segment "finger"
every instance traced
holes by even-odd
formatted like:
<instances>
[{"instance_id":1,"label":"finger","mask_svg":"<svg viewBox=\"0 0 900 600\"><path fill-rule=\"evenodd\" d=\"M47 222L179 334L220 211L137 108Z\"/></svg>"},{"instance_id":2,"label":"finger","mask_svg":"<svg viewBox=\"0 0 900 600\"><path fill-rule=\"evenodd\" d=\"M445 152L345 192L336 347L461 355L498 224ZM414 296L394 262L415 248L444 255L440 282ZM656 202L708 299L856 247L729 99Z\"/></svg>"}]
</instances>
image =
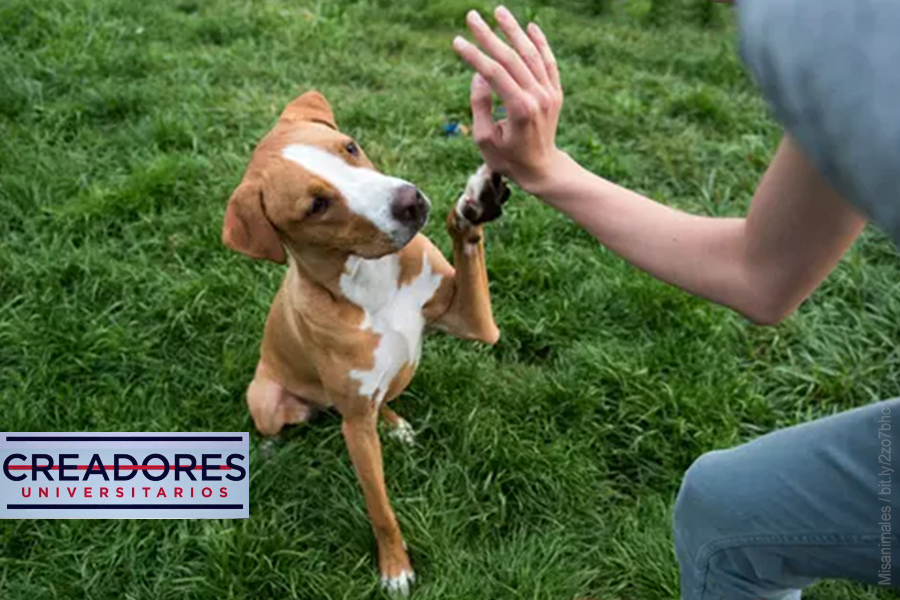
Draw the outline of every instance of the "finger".
<instances>
[{"instance_id":1,"label":"finger","mask_svg":"<svg viewBox=\"0 0 900 600\"><path fill-rule=\"evenodd\" d=\"M485 54L477 47L461 37L456 37L452 43L455 51L486 80L507 106L520 104L524 92L504 67Z\"/></svg>"},{"instance_id":2,"label":"finger","mask_svg":"<svg viewBox=\"0 0 900 600\"><path fill-rule=\"evenodd\" d=\"M528 35L541 55L551 84L559 91L561 91L561 85L557 62L548 42L543 32L538 25L532 23L527 27Z\"/></svg>"},{"instance_id":3,"label":"finger","mask_svg":"<svg viewBox=\"0 0 900 600\"><path fill-rule=\"evenodd\" d=\"M490 85L480 74L476 73L473 77L471 89L471 105L473 120L472 133L474 142L480 146L492 140L495 125L492 116L492 93Z\"/></svg>"},{"instance_id":4,"label":"finger","mask_svg":"<svg viewBox=\"0 0 900 600\"><path fill-rule=\"evenodd\" d=\"M496 11L495 15L502 30L514 49L522 59L536 79L542 86L548 83L549 79L542 56L533 42L522 29L512 13L501 5Z\"/></svg>"},{"instance_id":5,"label":"finger","mask_svg":"<svg viewBox=\"0 0 900 600\"><path fill-rule=\"evenodd\" d=\"M532 90L538 87L536 79L517 53L499 38L483 20L477 11L470 11L467 16L467 23L481 47L497 62L503 66L523 89Z\"/></svg>"}]
</instances>

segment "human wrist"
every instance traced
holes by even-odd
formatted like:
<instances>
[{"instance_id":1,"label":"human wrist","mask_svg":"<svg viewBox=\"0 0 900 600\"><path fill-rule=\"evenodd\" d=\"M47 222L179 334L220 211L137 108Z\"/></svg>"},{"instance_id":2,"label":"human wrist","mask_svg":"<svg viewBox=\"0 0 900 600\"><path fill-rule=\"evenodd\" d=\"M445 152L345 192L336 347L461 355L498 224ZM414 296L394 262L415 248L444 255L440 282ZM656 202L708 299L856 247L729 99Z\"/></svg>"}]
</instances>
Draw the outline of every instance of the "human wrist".
<instances>
[{"instance_id":1,"label":"human wrist","mask_svg":"<svg viewBox=\"0 0 900 600\"><path fill-rule=\"evenodd\" d=\"M529 173L515 179L516 183L526 192L545 200L552 195L560 180L560 174L574 162L568 154L556 147L550 156L540 168L534 169Z\"/></svg>"}]
</instances>

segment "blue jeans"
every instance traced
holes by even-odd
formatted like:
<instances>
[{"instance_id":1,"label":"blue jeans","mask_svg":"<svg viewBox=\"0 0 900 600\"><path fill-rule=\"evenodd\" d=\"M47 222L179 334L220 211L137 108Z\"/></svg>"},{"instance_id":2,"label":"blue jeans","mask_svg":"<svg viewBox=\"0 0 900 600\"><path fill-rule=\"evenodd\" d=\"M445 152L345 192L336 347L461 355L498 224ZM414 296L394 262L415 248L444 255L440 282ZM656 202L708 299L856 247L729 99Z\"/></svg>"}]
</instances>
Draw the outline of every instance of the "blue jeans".
<instances>
[{"instance_id":1,"label":"blue jeans","mask_svg":"<svg viewBox=\"0 0 900 600\"><path fill-rule=\"evenodd\" d=\"M681 570L681 593L684 600L715 600L799 599L801 589L819 580L837 578L900 588L900 568L892 570L894 556L900 559L900 496L892 492L900 484L900 476L895 477L892 451L896 434L900 436L900 399L880 402L809 423L774 432L736 448L702 455L687 471L674 510L676 552Z\"/></svg>"}]
</instances>

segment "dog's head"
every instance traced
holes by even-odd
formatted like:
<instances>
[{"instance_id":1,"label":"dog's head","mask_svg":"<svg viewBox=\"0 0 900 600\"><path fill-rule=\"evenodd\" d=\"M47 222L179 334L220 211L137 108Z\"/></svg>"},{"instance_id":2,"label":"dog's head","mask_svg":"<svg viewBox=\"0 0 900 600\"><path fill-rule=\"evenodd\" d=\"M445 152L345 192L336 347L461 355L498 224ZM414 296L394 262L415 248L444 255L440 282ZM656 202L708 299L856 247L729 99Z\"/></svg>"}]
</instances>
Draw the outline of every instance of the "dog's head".
<instances>
[{"instance_id":1,"label":"dog's head","mask_svg":"<svg viewBox=\"0 0 900 600\"><path fill-rule=\"evenodd\" d=\"M309 248L347 252L367 258L375 258L397 251L406 245L425 225L431 204L418 189L408 182L379 173L355 141L339 131L330 105L320 93L312 91L297 98L286 107L274 128L258 145L241 182L230 198L225 214L222 238L225 245L251 257L285 263L287 249L298 254Z\"/></svg>"}]
</instances>

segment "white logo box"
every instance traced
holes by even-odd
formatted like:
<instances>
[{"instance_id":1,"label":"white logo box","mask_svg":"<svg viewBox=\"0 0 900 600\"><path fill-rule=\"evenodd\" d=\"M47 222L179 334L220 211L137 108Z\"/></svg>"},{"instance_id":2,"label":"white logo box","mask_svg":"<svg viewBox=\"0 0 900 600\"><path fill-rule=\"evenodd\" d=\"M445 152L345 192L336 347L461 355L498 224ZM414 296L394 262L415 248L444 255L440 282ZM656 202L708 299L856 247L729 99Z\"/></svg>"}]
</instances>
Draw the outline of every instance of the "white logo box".
<instances>
[{"instance_id":1,"label":"white logo box","mask_svg":"<svg viewBox=\"0 0 900 600\"><path fill-rule=\"evenodd\" d=\"M0 518L10 519L29 518L54 519L89 518L116 519L228 519L249 518L249 433L165 433L147 432L63 433L0 432Z\"/></svg>"}]
</instances>

